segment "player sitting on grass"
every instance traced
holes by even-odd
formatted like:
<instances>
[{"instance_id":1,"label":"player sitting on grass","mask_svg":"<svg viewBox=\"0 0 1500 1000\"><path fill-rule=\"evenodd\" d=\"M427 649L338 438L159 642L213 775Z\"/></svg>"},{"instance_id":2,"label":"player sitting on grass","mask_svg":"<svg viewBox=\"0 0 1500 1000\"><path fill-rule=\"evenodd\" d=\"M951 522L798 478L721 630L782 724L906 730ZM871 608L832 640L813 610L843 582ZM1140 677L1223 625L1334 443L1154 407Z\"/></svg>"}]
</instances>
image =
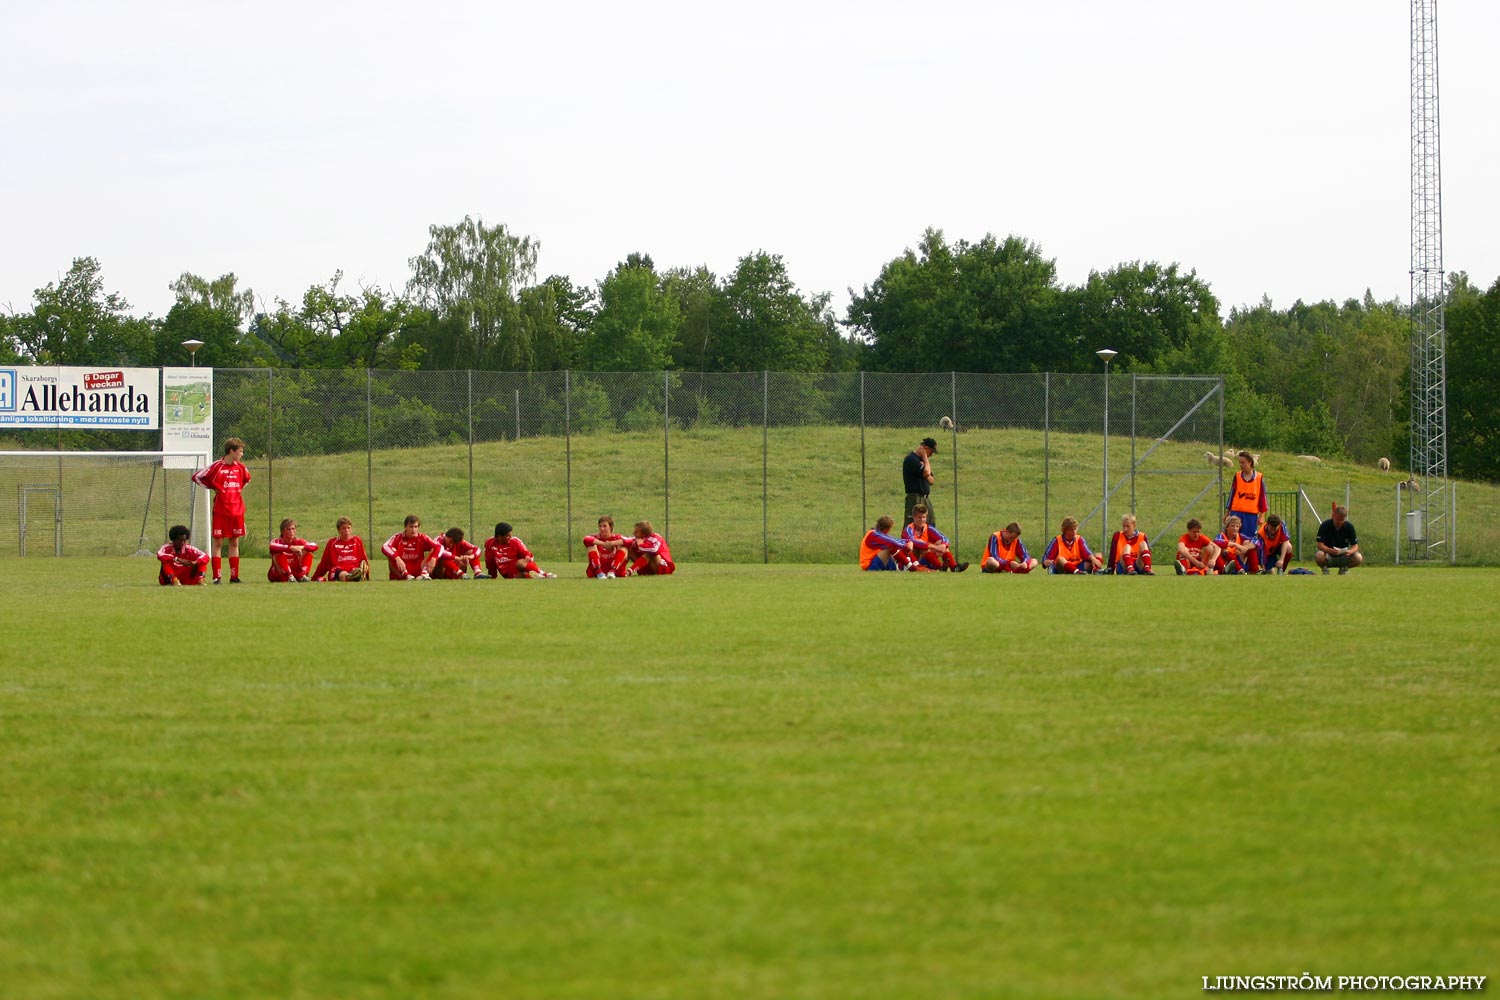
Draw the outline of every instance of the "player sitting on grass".
<instances>
[{"instance_id":1,"label":"player sitting on grass","mask_svg":"<svg viewBox=\"0 0 1500 1000\"><path fill-rule=\"evenodd\" d=\"M1259 552L1254 539L1240 533L1241 522L1239 516L1231 515L1225 519L1223 531L1213 540L1220 553L1215 565L1221 574L1235 575L1246 574L1260 574Z\"/></svg>"},{"instance_id":2,"label":"player sitting on grass","mask_svg":"<svg viewBox=\"0 0 1500 1000\"><path fill-rule=\"evenodd\" d=\"M532 579L555 578L555 574L542 571L534 560L533 554L520 539L514 536L512 526L505 522L498 522L495 527L494 536L484 544L484 563L491 577L498 579Z\"/></svg>"},{"instance_id":3,"label":"player sitting on grass","mask_svg":"<svg viewBox=\"0 0 1500 1000\"><path fill-rule=\"evenodd\" d=\"M1086 542L1077 532L1078 522L1076 518L1068 517L1061 522L1059 535L1050 542L1045 552L1042 564L1051 574L1091 574L1102 568L1103 562L1102 557L1092 553Z\"/></svg>"},{"instance_id":4,"label":"player sitting on grass","mask_svg":"<svg viewBox=\"0 0 1500 1000\"><path fill-rule=\"evenodd\" d=\"M1270 512L1255 534L1255 539L1263 574L1286 573L1293 555L1293 548L1279 515Z\"/></svg>"},{"instance_id":5,"label":"player sitting on grass","mask_svg":"<svg viewBox=\"0 0 1500 1000\"><path fill-rule=\"evenodd\" d=\"M343 516L336 521L336 536L326 542L318 565L313 575L314 581L341 582L356 582L370 579L371 573L363 540L353 533L353 526L350 518Z\"/></svg>"},{"instance_id":6,"label":"player sitting on grass","mask_svg":"<svg viewBox=\"0 0 1500 1000\"><path fill-rule=\"evenodd\" d=\"M941 532L928 523L929 511L925 505L918 504L913 507L913 521L903 529L902 538L912 542L917 567L943 571L962 572L969 568L970 563L957 561L950 548L948 540Z\"/></svg>"},{"instance_id":7,"label":"player sitting on grass","mask_svg":"<svg viewBox=\"0 0 1500 1000\"><path fill-rule=\"evenodd\" d=\"M444 551L441 544L420 530L420 520L415 514L405 517L403 530L392 536L382 547L382 553L388 557L390 580L431 580L431 571Z\"/></svg>"},{"instance_id":8,"label":"player sitting on grass","mask_svg":"<svg viewBox=\"0 0 1500 1000\"><path fill-rule=\"evenodd\" d=\"M444 551L437 561L432 574L435 579L465 579L472 572L477 580L486 578L484 574L477 571L482 556L479 547L465 540L465 533L461 528L453 527L446 531L442 540Z\"/></svg>"},{"instance_id":9,"label":"player sitting on grass","mask_svg":"<svg viewBox=\"0 0 1500 1000\"><path fill-rule=\"evenodd\" d=\"M1037 567L1038 561L1030 556L1020 537L1022 530L1018 522L1011 522L1002 530L991 535L981 567L982 573L1006 573L1027 574Z\"/></svg>"},{"instance_id":10,"label":"player sitting on grass","mask_svg":"<svg viewBox=\"0 0 1500 1000\"><path fill-rule=\"evenodd\" d=\"M313 561L312 553L318 549L317 544L298 537L295 519L288 518L281 521L280 536L270 542L271 564L268 570L268 581L273 582L310 582L310 574Z\"/></svg>"},{"instance_id":11,"label":"player sitting on grass","mask_svg":"<svg viewBox=\"0 0 1500 1000\"><path fill-rule=\"evenodd\" d=\"M202 585L209 558L209 554L189 544L190 534L188 527L178 524L169 529L169 542L158 551L157 556L160 563L159 574L159 583L164 586Z\"/></svg>"},{"instance_id":12,"label":"player sitting on grass","mask_svg":"<svg viewBox=\"0 0 1500 1000\"><path fill-rule=\"evenodd\" d=\"M650 521L640 521L635 524L629 550L632 557L630 568L631 575L672 575L675 571L675 566L668 543L664 537L655 532Z\"/></svg>"},{"instance_id":13,"label":"player sitting on grass","mask_svg":"<svg viewBox=\"0 0 1500 1000\"><path fill-rule=\"evenodd\" d=\"M1202 526L1200 519L1192 518L1187 523L1187 532L1179 538L1176 555L1175 566L1178 575L1217 575L1215 566L1220 552L1212 539L1201 531Z\"/></svg>"},{"instance_id":14,"label":"player sitting on grass","mask_svg":"<svg viewBox=\"0 0 1500 1000\"><path fill-rule=\"evenodd\" d=\"M1138 529L1135 515L1126 513L1121 519L1121 530L1112 535L1107 572L1116 575L1154 575L1152 568L1152 557L1146 535Z\"/></svg>"},{"instance_id":15,"label":"player sitting on grass","mask_svg":"<svg viewBox=\"0 0 1500 1000\"><path fill-rule=\"evenodd\" d=\"M588 577L602 579L627 575L629 558L629 539L616 532L612 516L604 515L599 518L597 533L584 536L583 542L588 561L586 572Z\"/></svg>"},{"instance_id":16,"label":"player sitting on grass","mask_svg":"<svg viewBox=\"0 0 1500 1000\"><path fill-rule=\"evenodd\" d=\"M866 571L884 571L905 570L912 560L913 542L891 535L895 520L889 516L881 516L874 527L862 538L860 552L860 569Z\"/></svg>"}]
</instances>

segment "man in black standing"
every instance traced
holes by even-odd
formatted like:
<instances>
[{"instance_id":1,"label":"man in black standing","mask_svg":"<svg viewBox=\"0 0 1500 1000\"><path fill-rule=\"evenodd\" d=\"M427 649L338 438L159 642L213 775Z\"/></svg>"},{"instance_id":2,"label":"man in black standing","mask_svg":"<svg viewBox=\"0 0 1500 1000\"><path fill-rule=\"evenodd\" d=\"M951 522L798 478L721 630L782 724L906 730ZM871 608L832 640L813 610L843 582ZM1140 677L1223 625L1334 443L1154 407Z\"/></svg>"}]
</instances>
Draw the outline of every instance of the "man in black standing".
<instances>
[{"instance_id":1,"label":"man in black standing","mask_svg":"<svg viewBox=\"0 0 1500 1000\"><path fill-rule=\"evenodd\" d=\"M931 512L930 492L931 486L935 479L931 466L931 456L937 452L937 442L932 437L926 437L906 457L903 464L903 475L905 491L905 523L909 525L913 520L913 508L919 504L925 505Z\"/></svg>"}]
</instances>

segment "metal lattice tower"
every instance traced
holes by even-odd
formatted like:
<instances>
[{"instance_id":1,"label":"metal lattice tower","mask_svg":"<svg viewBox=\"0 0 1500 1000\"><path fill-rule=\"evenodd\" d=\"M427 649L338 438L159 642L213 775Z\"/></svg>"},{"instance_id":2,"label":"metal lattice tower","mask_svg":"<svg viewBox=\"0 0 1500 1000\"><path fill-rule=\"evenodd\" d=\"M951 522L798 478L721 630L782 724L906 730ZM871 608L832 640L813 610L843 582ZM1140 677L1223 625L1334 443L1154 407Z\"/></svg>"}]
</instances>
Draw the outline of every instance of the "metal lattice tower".
<instances>
[{"instance_id":1,"label":"metal lattice tower","mask_svg":"<svg viewBox=\"0 0 1500 1000\"><path fill-rule=\"evenodd\" d=\"M1456 558L1449 506L1446 389L1445 273L1443 269L1437 23L1437 0L1411 0L1411 255L1410 286L1412 363L1410 468L1417 490L1411 491L1412 508L1420 510L1425 532L1423 544L1413 545L1415 558Z\"/></svg>"}]
</instances>

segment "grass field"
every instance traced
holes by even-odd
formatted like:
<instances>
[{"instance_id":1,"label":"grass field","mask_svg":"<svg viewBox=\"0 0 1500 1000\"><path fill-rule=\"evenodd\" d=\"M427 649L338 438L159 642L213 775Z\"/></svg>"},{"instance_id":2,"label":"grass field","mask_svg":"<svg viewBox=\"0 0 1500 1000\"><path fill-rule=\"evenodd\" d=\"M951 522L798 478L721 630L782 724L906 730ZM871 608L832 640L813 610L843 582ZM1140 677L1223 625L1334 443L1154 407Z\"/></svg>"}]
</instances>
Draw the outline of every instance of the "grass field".
<instances>
[{"instance_id":1,"label":"grass field","mask_svg":"<svg viewBox=\"0 0 1500 1000\"><path fill-rule=\"evenodd\" d=\"M852 567L686 565L664 580L267 586L264 561L248 561L245 587L156 588L150 560L0 560L9 639L0 662L0 986L5 997L1191 997L1214 975L1494 974L1500 928L1500 681L1495 650L1500 574L1481 570L1359 570L1346 577L1122 580L856 573Z\"/></svg>"}]
</instances>

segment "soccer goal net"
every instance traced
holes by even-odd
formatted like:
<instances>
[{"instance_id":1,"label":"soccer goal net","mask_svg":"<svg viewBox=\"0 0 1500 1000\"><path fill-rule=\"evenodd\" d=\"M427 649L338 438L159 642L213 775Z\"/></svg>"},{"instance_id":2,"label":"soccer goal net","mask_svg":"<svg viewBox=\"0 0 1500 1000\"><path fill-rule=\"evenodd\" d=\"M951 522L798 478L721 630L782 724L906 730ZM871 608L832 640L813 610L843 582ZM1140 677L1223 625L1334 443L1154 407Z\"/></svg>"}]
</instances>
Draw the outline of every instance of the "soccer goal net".
<instances>
[{"instance_id":1,"label":"soccer goal net","mask_svg":"<svg viewBox=\"0 0 1500 1000\"><path fill-rule=\"evenodd\" d=\"M200 488L190 480L194 471L206 462L202 455L170 452L0 451L0 497L9 503L14 519L9 539L0 538L0 553L23 556L120 556L153 554L164 542L169 526L184 523L192 529L194 541L207 536L207 524L198 525ZM0 531L6 520L0 515Z\"/></svg>"}]
</instances>

